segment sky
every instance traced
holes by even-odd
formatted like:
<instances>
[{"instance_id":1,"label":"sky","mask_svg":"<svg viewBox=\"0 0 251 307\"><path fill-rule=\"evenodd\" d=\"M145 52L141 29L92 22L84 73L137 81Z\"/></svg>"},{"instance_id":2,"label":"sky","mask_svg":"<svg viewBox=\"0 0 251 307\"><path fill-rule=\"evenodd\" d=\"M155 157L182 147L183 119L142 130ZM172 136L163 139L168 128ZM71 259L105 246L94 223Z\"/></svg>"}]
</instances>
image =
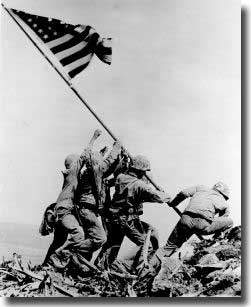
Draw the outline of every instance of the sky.
<instances>
[{"instance_id":1,"label":"sky","mask_svg":"<svg viewBox=\"0 0 251 307\"><path fill-rule=\"evenodd\" d=\"M6 0L4 5L34 14L61 19L71 24L88 24L94 27L102 37L113 37L113 51L112 66L107 66L94 57L90 66L72 81L76 88L109 128L121 141L132 155L143 154L150 159L154 181L173 197L182 189L199 183L210 187L220 179L230 186L231 194L229 202L235 225L241 224L241 105L240 2L235 0L194 0L124 1L106 0L102 1L90 0ZM65 157L70 153L81 152L97 127L104 131L97 143L97 149L107 144L111 146L113 142L111 138L56 73L6 13L2 9L1 24L1 73L0 158L2 170L0 176L0 222L13 222L39 225L46 206L55 201L62 186L62 173ZM159 229L161 240L165 240L178 220L177 214L166 205L154 204L145 204L143 219L152 223ZM185 202L179 208L184 210Z\"/></svg>"}]
</instances>

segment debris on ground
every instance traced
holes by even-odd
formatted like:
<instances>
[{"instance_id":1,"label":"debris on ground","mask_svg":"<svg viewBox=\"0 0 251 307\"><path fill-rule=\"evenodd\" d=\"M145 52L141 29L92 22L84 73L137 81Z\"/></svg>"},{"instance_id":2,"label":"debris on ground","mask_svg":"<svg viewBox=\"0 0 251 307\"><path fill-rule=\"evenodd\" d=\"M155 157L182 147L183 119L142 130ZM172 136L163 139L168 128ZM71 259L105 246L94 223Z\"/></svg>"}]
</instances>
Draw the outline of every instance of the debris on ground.
<instances>
[{"instance_id":1,"label":"debris on ground","mask_svg":"<svg viewBox=\"0 0 251 307\"><path fill-rule=\"evenodd\" d=\"M223 237L206 239L200 242L191 241L186 243L182 252L185 256L181 258L176 255L163 261L161 270L155 278L152 289L152 295L159 297L192 297L215 296L241 296L241 226L238 226L225 233Z\"/></svg>"},{"instance_id":2,"label":"debris on ground","mask_svg":"<svg viewBox=\"0 0 251 307\"><path fill-rule=\"evenodd\" d=\"M9 297L125 297L192 297L221 296L225 297L234 296L241 296L241 226L238 226L225 233L223 237L215 238L211 237L201 241L191 240L183 245L178 254L175 254L171 257L162 259L161 269L155 271L151 271L146 268L141 276L117 273L107 269L102 272L93 272L84 276L73 276L61 271L56 271L50 267L34 266L29 262L25 263L20 255L13 254L13 259L9 260L4 259L0 265L0 296Z\"/></svg>"}]
</instances>

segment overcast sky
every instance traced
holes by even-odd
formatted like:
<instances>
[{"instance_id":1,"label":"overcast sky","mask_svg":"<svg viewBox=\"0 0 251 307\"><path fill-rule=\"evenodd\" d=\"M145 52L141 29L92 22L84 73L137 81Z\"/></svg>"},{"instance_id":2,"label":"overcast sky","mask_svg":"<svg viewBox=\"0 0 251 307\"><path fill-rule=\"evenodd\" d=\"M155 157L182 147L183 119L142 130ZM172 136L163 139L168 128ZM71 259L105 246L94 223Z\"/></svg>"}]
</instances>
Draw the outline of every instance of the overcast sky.
<instances>
[{"instance_id":1,"label":"overcast sky","mask_svg":"<svg viewBox=\"0 0 251 307\"><path fill-rule=\"evenodd\" d=\"M230 185L231 193L229 202L235 224L241 224L241 150L240 41L240 2L231 0L192 0L125 1L69 0L6 0L5 5L34 14L56 18L75 24L90 24L103 36L113 38L113 51L112 66L107 66L95 58L89 67L74 79L75 86L91 106L132 154L145 154L151 161L154 180L173 196L183 188L198 184L211 186L220 179ZM56 199L62 185L63 162L66 155L73 152L81 152L95 129L101 127L6 13L2 10L1 56L2 66L0 132L1 130L0 221L39 224L45 207ZM158 226L163 240L178 220L177 214L167 207L158 204L150 205L146 204L144 218ZM104 130L97 144L98 148L105 144L112 145L112 140Z\"/></svg>"}]
</instances>

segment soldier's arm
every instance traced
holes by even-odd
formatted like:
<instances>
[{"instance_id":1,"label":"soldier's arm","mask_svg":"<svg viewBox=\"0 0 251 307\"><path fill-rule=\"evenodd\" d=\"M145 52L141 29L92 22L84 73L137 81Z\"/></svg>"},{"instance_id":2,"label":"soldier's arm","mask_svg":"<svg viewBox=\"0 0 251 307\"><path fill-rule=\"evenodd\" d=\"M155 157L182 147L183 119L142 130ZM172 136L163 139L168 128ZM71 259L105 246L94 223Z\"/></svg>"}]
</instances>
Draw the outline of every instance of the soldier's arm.
<instances>
[{"instance_id":1,"label":"soldier's arm","mask_svg":"<svg viewBox=\"0 0 251 307\"><path fill-rule=\"evenodd\" d=\"M227 207L223 210L219 211L219 216L222 217L228 217L230 215L230 211L229 207Z\"/></svg>"},{"instance_id":2,"label":"soldier's arm","mask_svg":"<svg viewBox=\"0 0 251 307\"><path fill-rule=\"evenodd\" d=\"M226 201L227 200L220 200L222 201L218 201L214 203L215 209L218 214L219 212L219 216L221 216L228 217L230 213L230 208Z\"/></svg>"},{"instance_id":3,"label":"soldier's arm","mask_svg":"<svg viewBox=\"0 0 251 307\"><path fill-rule=\"evenodd\" d=\"M79 173L84 164L91 153L91 151L95 142L99 137L102 133L101 130L97 129L96 129L92 137L89 142L80 155L80 158L76 161L73 164L71 170L72 173L76 174L77 177Z\"/></svg>"},{"instance_id":4,"label":"soldier's arm","mask_svg":"<svg viewBox=\"0 0 251 307\"><path fill-rule=\"evenodd\" d=\"M116 141L114 144L112 149L106 159L104 159L101 165L101 170L103 174L104 179L105 178L112 174L116 166L116 164L118 161L119 156L121 152L121 146L120 142Z\"/></svg>"},{"instance_id":5,"label":"soldier's arm","mask_svg":"<svg viewBox=\"0 0 251 307\"><path fill-rule=\"evenodd\" d=\"M205 190L205 187L201 185L196 185L198 186L193 186L189 188L187 188L178 193L170 203L169 206L174 207L178 206L181 202L183 202L186 198L191 197L197 192L204 190Z\"/></svg>"},{"instance_id":6,"label":"soldier's arm","mask_svg":"<svg viewBox=\"0 0 251 307\"><path fill-rule=\"evenodd\" d=\"M144 202L152 202L165 203L169 203L171 198L172 197L168 194L162 191L159 191L147 184L141 180L138 184L138 188L137 189L139 194L140 192L143 203Z\"/></svg>"}]
</instances>

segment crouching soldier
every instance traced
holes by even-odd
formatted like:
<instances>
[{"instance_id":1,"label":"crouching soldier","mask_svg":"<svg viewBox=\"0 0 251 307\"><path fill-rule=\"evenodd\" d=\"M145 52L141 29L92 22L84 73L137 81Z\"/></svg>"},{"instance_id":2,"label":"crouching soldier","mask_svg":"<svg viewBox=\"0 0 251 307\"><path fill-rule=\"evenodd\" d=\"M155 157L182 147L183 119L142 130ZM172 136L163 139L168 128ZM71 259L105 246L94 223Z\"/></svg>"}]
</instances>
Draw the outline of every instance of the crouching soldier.
<instances>
[{"instance_id":1,"label":"crouching soldier","mask_svg":"<svg viewBox=\"0 0 251 307\"><path fill-rule=\"evenodd\" d=\"M205 235L213 234L218 235L233 225L233 221L229 216L229 208L227 201L229 198L229 188L224 182L218 182L210 189L203 186L197 186L185 189L176 195L176 196L168 206L175 207L184 200L189 197L191 197L190 202L182 214L181 218L169 237L167 243L163 248L164 256L169 257L186 241L194 234Z\"/></svg>"},{"instance_id":2,"label":"crouching soldier","mask_svg":"<svg viewBox=\"0 0 251 307\"><path fill-rule=\"evenodd\" d=\"M147 158L141 155L139 155L132 158L132 162L129 166L129 170L125 173L119 174L115 183L115 191L110 209L111 217L110 219L113 230L111 233L113 236L114 243L120 245L125 235L134 243L138 246L143 247L146 237L146 229L151 226L141 221L139 216L143 214L143 203L147 202L168 203L170 200L170 196L164 192L157 190L147 183L143 178L147 171L150 171L150 163ZM156 235L152 237L152 245L158 246L158 242L156 242Z\"/></svg>"}]
</instances>

